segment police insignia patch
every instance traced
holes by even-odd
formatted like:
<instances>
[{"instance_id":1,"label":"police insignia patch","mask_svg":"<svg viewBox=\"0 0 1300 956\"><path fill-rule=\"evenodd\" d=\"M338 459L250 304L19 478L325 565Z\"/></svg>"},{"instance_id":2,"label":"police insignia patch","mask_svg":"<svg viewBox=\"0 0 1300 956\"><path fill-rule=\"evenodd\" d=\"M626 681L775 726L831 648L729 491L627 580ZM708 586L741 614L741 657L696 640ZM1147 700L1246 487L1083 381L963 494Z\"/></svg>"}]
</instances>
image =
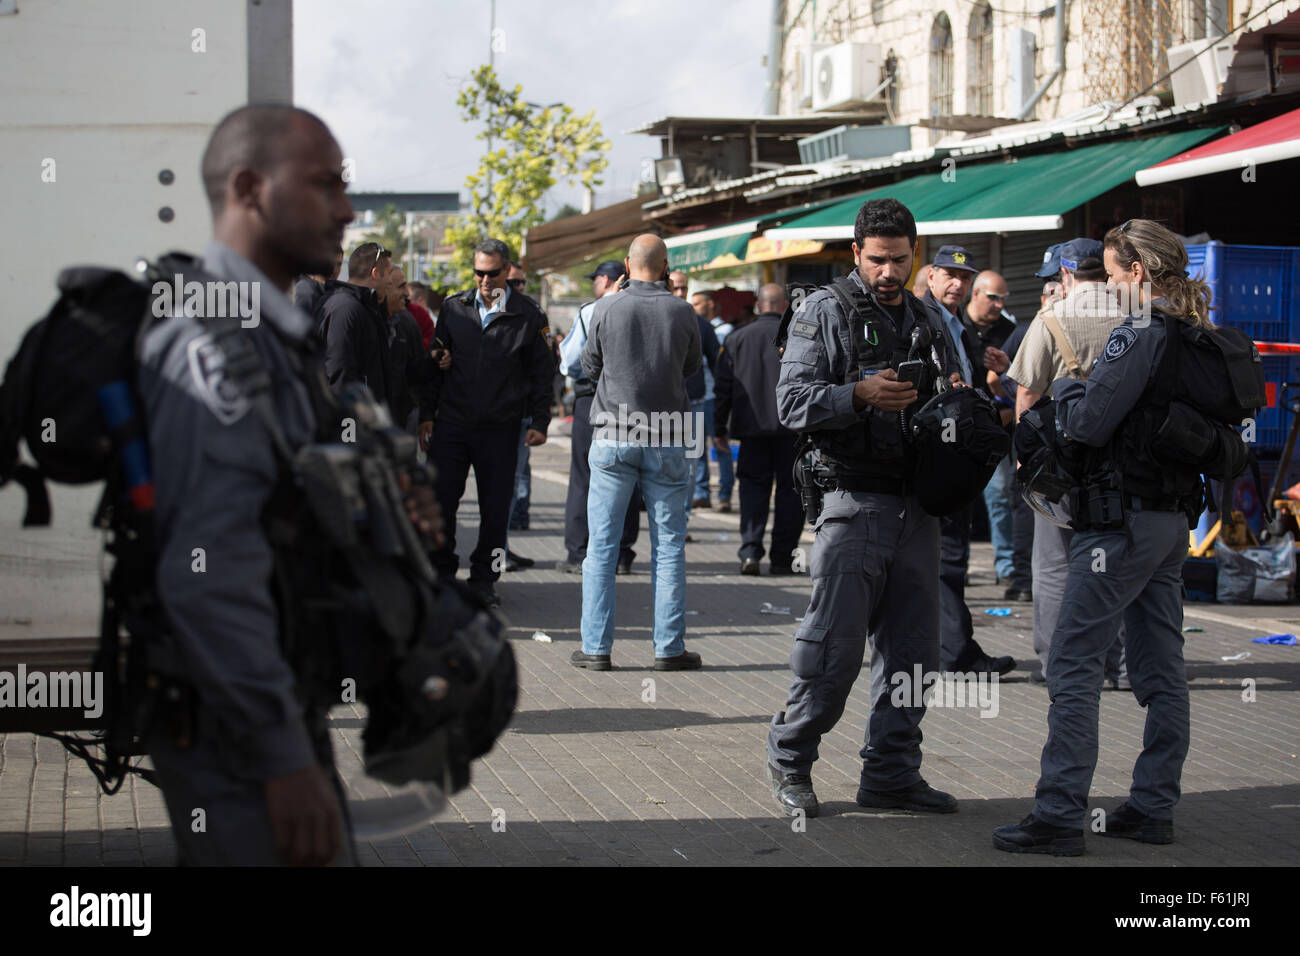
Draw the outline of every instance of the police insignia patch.
<instances>
[{"instance_id":1,"label":"police insignia patch","mask_svg":"<svg viewBox=\"0 0 1300 956\"><path fill-rule=\"evenodd\" d=\"M1104 356L1107 362L1113 361L1123 356L1136 342L1136 333L1131 327L1121 326L1114 329L1104 348Z\"/></svg>"},{"instance_id":2,"label":"police insignia patch","mask_svg":"<svg viewBox=\"0 0 1300 956\"><path fill-rule=\"evenodd\" d=\"M248 400L226 374L225 354L209 332L192 340L187 347L188 363L197 394L222 425L229 425L239 420L250 408Z\"/></svg>"},{"instance_id":3,"label":"police insignia patch","mask_svg":"<svg viewBox=\"0 0 1300 956\"><path fill-rule=\"evenodd\" d=\"M792 335L809 339L816 338L818 330L818 324L812 320L804 319L797 319L793 325L791 332Z\"/></svg>"}]
</instances>

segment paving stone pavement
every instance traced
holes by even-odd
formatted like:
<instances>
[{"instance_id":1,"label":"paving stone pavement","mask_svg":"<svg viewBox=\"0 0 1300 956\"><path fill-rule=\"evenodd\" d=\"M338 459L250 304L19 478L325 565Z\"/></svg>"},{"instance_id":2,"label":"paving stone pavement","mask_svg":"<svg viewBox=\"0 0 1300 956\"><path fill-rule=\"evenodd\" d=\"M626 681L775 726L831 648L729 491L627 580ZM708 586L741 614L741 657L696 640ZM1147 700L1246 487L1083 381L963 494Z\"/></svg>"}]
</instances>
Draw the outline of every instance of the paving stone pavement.
<instances>
[{"instance_id":1,"label":"paving stone pavement","mask_svg":"<svg viewBox=\"0 0 1300 956\"><path fill-rule=\"evenodd\" d=\"M813 777L825 814L798 827L775 808L766 776L764 746L767 721L785 702L791 637L810 590L809 579L738 576L738 513L695 512L688 549L688 646L705 658L701 672L653 672L647 535L643 527L633 576L617 578L619 625L610 673L573 669L567 657L579 645L580 579L551 570L560 558L568 445L562 434L534 453L531 529L511 535L511 549L539 561L535 570L505 575L499 586L521 670L520 705L509 730L475 770L473 782L431 823L412 835L358 846L363 865L754 865L1231 866L1296 864L1300 846L1300 648L1250 644L1250 637L1300 623L1297 606L1237 608L1189 604L1185 624L1205 628L1186 637L1192 705L1192 749L1185 768L1175 845L1160 847L1089 837L1085 857L1066 861L994 851L990 831L1029 812L1046 728L1047 691L1029 681L1031 606L1015 603L1011 617L988 617L985 608L1003 606L987 543L974 545L969 600L984 649L1023 662L998 688L996 716L982 716L979 708L932 708L924 719L924 776L962 801L959 813L943 816L864 811L854 803L868 703L865 671L855 687L843 718L823 743ZM174 846L160 792L134 777L113 797L102 796L87 768L53 741L26 734L0 735L0 865L172 865ZM1105 691L1101 701L1101 748L1091 806L1109 808L1123 801L1141 741L1143 713L1130 693ZM66 541L47 551L25 539L0 552L0 593L11 603L54 563L82 560ZM342 706L332 716L339 770L353 798L381 796L386 788L363 776L360 755L364 711ZM462 555L473 548L476 510L470 497L460 513ZM83 582L67 600L80 602L83 633L92 627ZM1243 681L1254 682L1254 700L1243 699ZM93 554L83 562L93 587ZM760 613L765 602L790 613ZM531 639L536 630L551 636L551 644ZM1246 661L1222 661L1248 649Z\"/></svg>"}]
</instances>

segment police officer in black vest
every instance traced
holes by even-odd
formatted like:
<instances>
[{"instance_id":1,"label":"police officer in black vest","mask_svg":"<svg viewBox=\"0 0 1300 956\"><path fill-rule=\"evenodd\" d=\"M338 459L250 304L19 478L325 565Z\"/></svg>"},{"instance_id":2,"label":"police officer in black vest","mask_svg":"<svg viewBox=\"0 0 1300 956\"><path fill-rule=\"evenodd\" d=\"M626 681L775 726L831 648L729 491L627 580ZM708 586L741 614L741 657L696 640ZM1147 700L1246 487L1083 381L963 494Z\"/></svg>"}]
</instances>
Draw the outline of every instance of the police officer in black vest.
<instances>
[{"instance_id":1,"label":"police officer in black vest","mask_svg":"<svg viewBox=\"0 0 1300 956\"><path fill-rule=\"evenodd\" d=\"M953 813L956 799L929 786L920 776L923 688L898 696L898 679L938 671L939 520L923 510L912 492L913 452L906 439L907 416L936 393L937 379L957 370L937 318L903 288L911 272L917 232L912 214L895 199L865 201L855 221L853 251L857 268L835 288L820 289L796 306L777 385L777 404L782 425L809 434L817 449L817 472L825 493L810 564L813 587L810 606L796 636L790 662L794 677L786 708L771 721L766 749L774 796L786 812L814 816L820 811L810 777L821 739L841 717L871 637L871 699L857 803L867 807Z\"/></svg>"},{"instance_id":2,"label":"police officer in black vest","mask_svg":"<svg viewBox=\"0 0 1300 956\"><path fill-rule=\"evenodd\" d=\"M1063 378L1052 384L1058 419L1068 438L1091 449L1083 485L1085 496L1074 518L1085 523L1069 544L1069 574L1049 657L1048 690L1052 701L1034 808L1022 822L995 830L994 845L1001 850L1075 856L1084 853L1083 831L1089 791L1098 755L1098 710L1105 658L1122 614L1126 626L1129 675L1133 692L1147 712L1143 748L1135 764L1129 800L1093 823L1097 834L1165 845L1173 840L1172 815L1180 794L1181 771L1189 746L1189 697L1183 657L1181 568L1186 555L1189 520L1202 510L1203 488L1199 467L1146 460L1152 436L1142 434L1147 410L1160 406L1154 383L1177 323L1208 326L1209 291L1203 282L1186 277L1187 254L1178 236L1151 220L1132 220L1106 234L1103 255L1110 282L1131 313L1113 333L1087 382ZM1190 382L1188 391L1204 390L1205 383Z\"/></svg>"}]
</instances>

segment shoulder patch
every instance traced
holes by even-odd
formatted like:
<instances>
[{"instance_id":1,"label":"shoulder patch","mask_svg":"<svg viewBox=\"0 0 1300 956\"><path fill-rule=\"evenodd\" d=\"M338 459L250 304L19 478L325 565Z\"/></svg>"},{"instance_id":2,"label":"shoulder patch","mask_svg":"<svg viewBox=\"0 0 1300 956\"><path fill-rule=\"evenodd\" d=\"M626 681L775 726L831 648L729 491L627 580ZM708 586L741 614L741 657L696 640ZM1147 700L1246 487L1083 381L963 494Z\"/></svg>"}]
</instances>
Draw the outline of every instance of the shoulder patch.
<instances>
[{"instance_id":1,"label":"shoulder patch","mask_svg":"<svg viewBox=\"0 0 1300 956\"><path fill-rule=\"evenodd\" d=\"M242 418L251 407L248 400L226 374L225 355L211 333L205 333L190 341L187 347L188 364L197 394L222 425L230 425Z\"/></svg>"},{"instance_id":2,"label":"shoulder patch","mask_svg":"<svg viewBox=\"0 0 1300 956\"><path fill-rule=\"evenodd\" d=\"M791 328L790 334L796 336L809 339L816 339L819 329L818 323L809 319L796 319Z\"/></svg>"},{"instance_id":3,"label":"shoulder patch","mask_svg":"<svg viewBox=\"0 0 1300 956\"><path fill-rule=\"evenodd\" d=\"M1133 328L1126 326L1119 326L1113 330L1104 348L1104 358L1108 362L1117 360L1130 350L1137 340L1137 335Z\"/></svg>"}]
</instances>

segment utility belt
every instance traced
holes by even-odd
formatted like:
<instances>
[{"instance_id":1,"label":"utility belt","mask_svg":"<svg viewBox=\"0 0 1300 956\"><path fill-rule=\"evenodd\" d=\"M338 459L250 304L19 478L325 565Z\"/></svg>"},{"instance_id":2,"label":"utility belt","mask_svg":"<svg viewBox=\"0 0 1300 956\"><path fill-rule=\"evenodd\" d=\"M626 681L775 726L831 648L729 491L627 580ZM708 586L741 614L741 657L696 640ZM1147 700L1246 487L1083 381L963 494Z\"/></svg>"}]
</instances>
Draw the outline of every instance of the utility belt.
<instances>
[{"instance_id":1,"label":"utility belt","mask_svg":"<svg viewBox=\"0 0 1300 956\"><path fill-rule=\"evenodd\" d=\"M1071 511L1075 518L1076 530L1105 531L1116 530L1125 527L1125 514L1146 511L1190 514L1193 509L1199 513L1200 503L1176 498L1159 498L1123 493L1117 488L1109 486L1110 482L1102 481L1088 484L1069 492L1073 500Z\"/></svg>"},{"instance_id":2,"label":"utility belt","mask_svg":"<svg viewBox=\"0 0 1300 956\"><path fill-rule=\"evenodd\" d=\"M589 379L583 378L575 381L573 385L573 395L575 399L586 397L594 395L597 389L596 383Z\"/></svg>"},{"instance_id":3,"label":"utility belt","mask_svg":"<svg viewBox=\"0 0 1300 956\"><path fill-rule=\"evenodd\" d=\"M862 476L846 475L844 476L833 476L830 480L829 490L838 490L849 492L886 494L904 497L910 493L910 484L907 480L874 476Z\"/></svg>"}]
</instances>

